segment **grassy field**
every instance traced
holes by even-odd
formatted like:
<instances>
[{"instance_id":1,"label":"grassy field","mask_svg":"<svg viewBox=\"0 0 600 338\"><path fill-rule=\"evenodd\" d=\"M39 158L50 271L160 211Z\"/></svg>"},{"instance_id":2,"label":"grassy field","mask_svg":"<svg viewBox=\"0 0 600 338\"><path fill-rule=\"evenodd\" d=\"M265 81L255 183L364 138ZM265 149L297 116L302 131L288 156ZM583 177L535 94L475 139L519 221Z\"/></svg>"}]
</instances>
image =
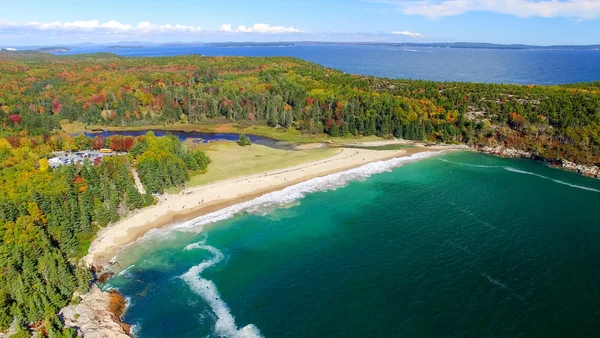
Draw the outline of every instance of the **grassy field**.
<instances>
[{"instance_id":1,"label":"grassy field","mask_svg":"<svg viewBox=\"0 0 600 338\"><path fill-rule=\"evenodd\" d=\"M209 166L206 173L192 176L186 186L196 186L234 177L245 176L258 173L292 166L307 162L316 161L333 155L339 151L336 149L317 149L298 151L279 150L259 145L254 145L242 147L233 142L214 142L216 143L203 144L190 146L203 151L211 158L212 162Z\"/></svg>"}]
</instances>

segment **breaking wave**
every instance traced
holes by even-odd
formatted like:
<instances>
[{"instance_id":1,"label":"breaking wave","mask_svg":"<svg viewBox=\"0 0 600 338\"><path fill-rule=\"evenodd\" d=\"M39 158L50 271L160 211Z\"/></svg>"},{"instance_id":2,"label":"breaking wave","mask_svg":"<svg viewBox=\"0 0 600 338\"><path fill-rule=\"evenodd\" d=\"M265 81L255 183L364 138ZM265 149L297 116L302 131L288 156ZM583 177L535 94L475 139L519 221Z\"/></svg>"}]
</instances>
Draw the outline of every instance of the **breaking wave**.
<instances>
[{"instance_id":1,"label":"breaking wave","mask_svg":"<svg viewBox=\"0 0 600 338\"><path fill-rule=\"evenodd\" d=\"M593 188L585 186L573 184L563 181L555 179L539 174L518 169L512 167L504 166L499 166L477 165L471 164L451 161L443 158L439 158L439 160L448 163L465 166L471 167L482 168L498 168L503 169L510 172L522 174L529 175L548 180L552 181L556 183L579 189L600 193L600 190Z\"/></svg>"},{"instance_id":2,"label":"breaking wave","mask_svg":"<svg viewBox=\"0 0 600 338\"><path fill-rule=\"evenodd\" d=\"M442 152L421 152L408 157L395 158L388 160L369 163L359 167L321 177L314 178L298 184L284 188L283 190L269 193L247 202L240 203L197 218L193 220L174 225L170 230L189 231L201 231L203 226L209 224L228 219L242 212L256 213L266 209L289 204L295 201L303 198L310 193L333 190L345 186L353 181L359 180L363 180L373 175L389 171L406 163L415 161L433 156Z\"/></svg>"},{"instance_id":3,"label":"breaking wave","mask_svg":"<svg viewBox=\"0 0 600 338\"><path fill-rule=\"evenodd\" d=\"M482 168L504 168L501 166L496 166L480 165L470 164L468 163L456 162L442 158L439 158L437 159L443 162L459 165L471 167Z\"/></svg>"},{"instance_id":4,"label":"breaking wave","mask_svg":"<svg viewBox=\"0 0 600 338\"><path fill-rule=\"evenodd\" d=\"M203 278L200 275L203 271L217 264L222 261L224 257L223 253L214 247L205 244L205 240L188 245L184 250L192 250L199 249L208 251L213 254L213 258L205 261L191 268L184 274L181 277L190 287L193 291L204 299L209 305L217 318L214 329L216 335L222 337L249 338L262 336L258 328L254 325L250 324L240 329L236 326L235 319L226 303L221 298L221 296L216 286L213 282Z\"/></svg>"},{"instance_id":5,"label":"breaking wave","mask_svg":"<svg viewBox=\"0 0 600 338\"><path fill-rule=\"evenodd\" d=\"M529 175L535 176L540 178L549 180L554 182L557 183L575 188L596 192L600 193L600 190L589 187L573 184L559 180L548 177L538 174L521 170L510 167L502 167L506 170L512 172Z\"/></svg>"},{"instance_id":6,"label":"breaking wave","mask_svg":"<svg viewBox=\"0 0 600 338\"><path fill-rule=\"evenodd\" d=\"M135 267L135 264L132 264L120 272L119 272L117 276L124 276L128 278L130 278L134 275L133 274L130 270Z\"/></svg>"}]
</instances>

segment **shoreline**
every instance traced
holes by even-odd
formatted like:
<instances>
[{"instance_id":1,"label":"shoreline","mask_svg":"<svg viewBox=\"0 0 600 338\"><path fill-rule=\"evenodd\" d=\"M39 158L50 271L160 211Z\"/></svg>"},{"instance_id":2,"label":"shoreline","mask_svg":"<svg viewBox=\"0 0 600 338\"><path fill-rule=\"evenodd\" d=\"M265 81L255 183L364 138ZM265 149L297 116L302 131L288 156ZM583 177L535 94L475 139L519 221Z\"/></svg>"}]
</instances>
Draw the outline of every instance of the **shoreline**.
<instances>
[{"instance_id":1,"label":"shoreline","mask_svg":"<svg viewBox=\"0 0 600 338\"><path fill-rule=\"evenodd\" d=\"M72 303L61 309L59 313L63 316L65 326L74 328L83 336L87 338L128 338L133 337L130 325L123 322L121 318L126 308L126 300L117 290L111 290L107 292L101 290L96 284L92 284L90 289L87 293L78 296L80 300L76 305Z\"/></svg>"},{"instance_id":2,"label":"shoreline","mask_svg":"<svg viewBox=\"0 0 600 338\"><path fill-rule=\"evenodd\" d=\"M522 158L544 163L552 167L566 171L576 173L583 176L591 178L600 179L600 166L586 165L579 164L560 158L554 158L556 159L542 157L529 152L508 147L499 146L495 147L477 146L473 146L472 149L480 152L504 158Z\"/></svg>"},{"instance_id":3,"label":"shoreline","mask_svg":"<svg viewBox=\"0 0 600 338\"><path fill-rule=\"evenodd\" d=\"M134 242L145 235L148 231L177 223L185 222L230 206L252 200L261 196L314 178L348 170L374 162L388 160L394 158L409 157L415 154L428 151L461 150L469 150L465 147L443 146L439 147L421 147L397 150L375 150L342 148L336 155L320 160L252 175L232 178L192 188L187 188L178 194L161 196L159 203L141 210L101 230L96 238L92 243L84 260L88 266L93 266L99 271L103 270L106 266L114 263L113 259L121 248Z\"/></svg>"}]
</instances>

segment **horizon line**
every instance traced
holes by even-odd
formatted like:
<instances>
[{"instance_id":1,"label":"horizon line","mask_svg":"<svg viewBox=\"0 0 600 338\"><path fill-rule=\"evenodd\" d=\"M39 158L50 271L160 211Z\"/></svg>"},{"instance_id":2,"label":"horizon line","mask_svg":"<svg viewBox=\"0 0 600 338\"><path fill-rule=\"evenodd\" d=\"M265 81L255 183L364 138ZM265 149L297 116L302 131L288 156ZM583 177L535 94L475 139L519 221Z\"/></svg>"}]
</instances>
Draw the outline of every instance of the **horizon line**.
<instances>
[{"instance_id":1,"label":"horizon line","mask_svg":"<svg viewBox=\"0 0 600 338\"><path fill-rule=\"evenodd\" d=\"M167 41L163 42L141 41L121 41L106 43L82 42L76 43L54 44L39 44L1 45L1 48L30 47L51 48L97 46L103 47L118 46L158 46L181 45L207 45L230 44L241 45L245 44L262 45L293 44L330 44L353 45L401 45L424 46L444 46L461 45L511 47L546 48L559 47L600 47L600 42L596 44L551 44L547 45L541 44L507 43L477 42L462 41L448 42L396 42L374 41L315 41L307 40L273 41L269 42L265 41L255 41L249 40L247 41L190 41L186 42L180 41Z\"/></svg>"}]
</instances>

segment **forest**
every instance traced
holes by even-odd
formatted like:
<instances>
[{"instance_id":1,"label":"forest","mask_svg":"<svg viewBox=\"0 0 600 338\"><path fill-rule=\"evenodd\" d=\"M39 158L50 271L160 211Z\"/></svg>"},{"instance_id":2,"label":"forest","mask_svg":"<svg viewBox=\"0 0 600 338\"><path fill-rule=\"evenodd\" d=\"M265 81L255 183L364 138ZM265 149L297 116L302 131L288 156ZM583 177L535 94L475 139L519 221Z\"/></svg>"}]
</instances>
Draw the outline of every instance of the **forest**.
<instances>
[{"instance_id":1,"label":"forest","mask_svg":"<svg viewBox=\"0 0 600 338\"><path fill-rule=\"evenodd\" d=\"M545 158L563 158L582 164L600 163L600 82L553 86L488 84L391 79L348 74L294 58L218 57L189 56L149 58L127 58L105 53L73 56L57 56L33 53L0 53L0 106L2 125L35 133L59 128L59 120L79 121L89 125L128 126L160 125L182 123L205 123L217 120L222 122L266 124L273 127L298 129L306 133L325 133L332 136L349 136L372 135L438 142L490 145L502 145L528 151Z\"/></svg>"},{"instance_id":2,"label":"forest","mask_svg":"<svg viewBox=\"0 0 600 338\"><path fill-rule=\"evenodd\" d=\"M73 337L74 330L64 329L57 315L58 310L77 298L72 297L75 290L86 291L91 279L90 270L78 264L98 230L135 210L155 203L154 195L185 183L191 174L205 171L211 161L203 152L187 150L174 136L157 137L151 133L141 137L114 136L109 138L68 135L61 130L61 121L81 122L87 125L121 127L154 125L230 123L267 125L274 128L293 128L308 134L326 134L333 137L357 137L373 135L423 141L511 147L528 151L547 159L564 158L580 164L600 165L600 82L550 86L439 82L381 78L348 74L294 58L206 57L195 55L180 57L128 58L107 54L61 56L39 53L0 53L0 177L2 184L0 201L0 333L12 325L23 338L32 332L49 337ZM111 148L126 155L106 157L102 160L52 168L47 163L53 151ZM144 193L135 184L133 170L138 171Z\"/></svg>"},{"instance_id":3,"label":"forest","mask_svg":"<svg viewBox=\"0 0 600 338\"><path fill-rule=\"evenodd\" d=\"M86 292L92 277L89 268L78 263L80 258L86 254L91 241L98 230L110 223L115 222L129 212L155 203L154 193L160 193L168 188L181 185L189 178L188 173L205 171L211 160L200 151L188 151L175 136L156 137L151 132L138 138L120 136L87 138L81 135L74 137L60 132L32 135L26 130L17 131L4 128L0 141L0 179L3 183L0 198L0 333L13 325L17 330L17 336L29 337L31 331L45 337L73 337L76 331L64 328L57 316L58 310L70 302L75 291ZM92 164L88 159L77 165L66 165L54 168L48 165L48 158L53 151L70 151L106 147L126 153L105 158ZM133 178L133 169L137 169L145 191L141 193Z\"/></svg>"}]
</instances>

